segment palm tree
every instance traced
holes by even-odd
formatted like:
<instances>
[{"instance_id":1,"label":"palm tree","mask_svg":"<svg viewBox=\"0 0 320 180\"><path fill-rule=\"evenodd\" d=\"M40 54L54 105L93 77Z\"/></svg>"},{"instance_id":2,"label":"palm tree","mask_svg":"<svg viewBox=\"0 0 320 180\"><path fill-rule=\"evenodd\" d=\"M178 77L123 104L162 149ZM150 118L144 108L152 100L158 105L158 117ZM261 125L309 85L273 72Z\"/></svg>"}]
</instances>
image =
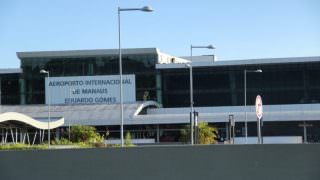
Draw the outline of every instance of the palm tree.
<instances>
[{"instance_id":1,"label":"palm tree","mask_svg":"<svg viewBox=\"0 0 320 180\"><path fill-rule=\"evenodd\" d=\"M197 134L196 142L199 144L213 144L217 142L217 139L218 131L216 127L211 126L206 122L200 122L198 123ZM188 143L190 140L190 125L186 125L180 132L180 141L183 142Z\"/></svg>"}]
</instances>

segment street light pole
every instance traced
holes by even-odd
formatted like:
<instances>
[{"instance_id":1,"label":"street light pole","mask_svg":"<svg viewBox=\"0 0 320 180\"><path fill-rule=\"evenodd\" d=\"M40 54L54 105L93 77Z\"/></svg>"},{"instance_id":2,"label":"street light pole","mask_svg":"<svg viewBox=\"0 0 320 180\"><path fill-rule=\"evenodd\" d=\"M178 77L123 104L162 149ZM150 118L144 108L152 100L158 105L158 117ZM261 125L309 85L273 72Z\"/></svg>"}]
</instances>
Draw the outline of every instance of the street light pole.
<instances>
[{"instance_id":1,"label":"street light pole","mask_svg":"<svg viewBox=\"0 0 320 180\"><path fill-rule=\"evenodd\" d=\"M194 143L193 128L194 130L193 117L193 110L194 112L193 107L193 75L192 64L190 63L191 64L186 64L187 67L189 67L189 71L190 85L190 142L192 146ZM191 63L192 61L192 48L191 50Z\"/></svg>"},{"instance_id":2,"label":"street light pole","mask_svg":"<svg viewBox=\"0 0 320 180\"><path fill-rule=\"evenodd\" d=\"M193 69L192 64L193 52L193 48L213 49L215 49L216 48L211 45L205 46L195 46L191 45L190 48L190 63L186 65L189 67L190 83L190 142L192 146L194 143L194 128L195 123L193 122L194 120L194 108L193 91Z\"/></svg>"},{"instance_id":3,"label":"street light pole","mask_svg":"<svg viewBox=\"0 0 320 180\"><path fill-rule=\"evenodd\" d=\"M71 134L70 135L71 128L71 119L69 119L68 122L68 139L70 142ZM71 89L70 87L69 92L69 106L72 105L71 98L72 98L72 94L74 90L75 89Z\"/></svg>"},{"instance_id":4,"label":"street light pole","mask_svg":"<svg viewBox=\"0 0 320 180\"><path fill-rule=\"evenodd\" d=\"M259 73L263 72L262 71L261 69L253 70L246 70L245 68L244 73L244 104L245 108L244 106L245 110L245 144L247 144L248 138L248 134L247 119L247 106L246 108L247 104L246 85L246 73L249 72L256 73L254 72Z\"/></svg>"},{"instance_id":5,"label":"street light pole","mask_svg":"<svg viewBox=\"0 0 320 180\"><path fill-rule=\"evenodd\" d=\"M2 80L0 76L0 114L2 114L2 88L1 83L2 85Z\"/></svg>"},{"instance_id":6,"label":"street light pole","mask_svg":"<svg viewBox=\"0 0 320 180\"><path fill-rule=\"evenodd\" d=\"M48 147L50 150L50 123L51 119L50 108L50 102L51 104L50 100L51 102L50 93L50 89L48 85ZM42 74L47 74L48 79L48 83L50 83L50 75L49 71L47 71L43 69L39 72Z\"/></svg>"},{"instance_id":7,"label":"street light pole","mask_svg":"<svg viewBox=\"0 0 320 180\"><path fill-rule=\"evenodd\" d=\"M122 8L118 7L118 35L119 53L119 66L120 84L120 111L121 127L121 147L125 146L124 145L124 137L123 128L124 124L123 111L123 87L122 83L123 79L122 66L122 61L121 42L121 28L120 23L121 25L120 18L120 12L123 11L137 11L152 12L153 10L152 8L148 6L145 6L141 8Z\"/></svg>"},{"instance_id":8,"label":"street light pole","mask_svg":"<svg viewBox=\"0 0 320 180\"><path fill-rule=\"evenodd\" d=\"M245 144L247 144L248 135L247 124L247 114L246 103L247 105L246 101L247 97L246 99L246 74L247 70L245 68L244 73L244 98L245 112Z\"/></svg>"}]
</instances>

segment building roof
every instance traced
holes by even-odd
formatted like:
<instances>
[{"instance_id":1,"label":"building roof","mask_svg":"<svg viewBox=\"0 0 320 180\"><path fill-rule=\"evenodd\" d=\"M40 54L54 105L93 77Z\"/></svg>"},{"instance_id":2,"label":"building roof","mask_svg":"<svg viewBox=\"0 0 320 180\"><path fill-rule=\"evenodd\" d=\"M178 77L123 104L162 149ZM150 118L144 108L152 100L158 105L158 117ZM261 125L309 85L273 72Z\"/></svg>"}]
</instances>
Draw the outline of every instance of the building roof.
<instances>
[{"instance_id":1,"label":"building roof","mask_svg":"<svg viewBox=\"0 0 320 180\"><path fill-rule=\"evenodd\" d=\"M0 74L18 74L22 73L22 69L18 68L9 68L7 69L0 69Z\"/></svg>"},{"instance_id":2,"label":"building roof","mask_svg":"<svg viewBox=\"0 0 320 180\"><path fill-rule=\"evenodd\" d=\"M17 55L19 59L27 58L54 57L67 57L88 56L97 56L114 55L118 55L120 50L116 49L94 49L92 50L75 50L55 51L44 51L24 52L17 52ZM157 54L158 50L157 48L134 48L130 49L121 49L122 54Z\"/></svg>"},{"instance_id":3,"label":"building roof","mask_svg":"<svg viewBox=\"0 0 320 180\"><path fill-rule=\"evenodd\" d=\"M23 52L17 52L17 54L18 58L22 60L25 58L47 58L74 57L82 57L103 56L112 55L117 56L119 53L119 49L95 49L91 50L76 50L54 51L45 51ZM158 55L158 62L156 63L169 63L173 62L178 63L184 63L189 62L188 60L167 54L160 51L159 49L155 48L131 48L129 49L121 49L122 54L127 55L145 54L149 54Z\"/></svg>"},{"instance_id":4,"label":"building roof","mask_svg":"<svg viewBox=\"0 0 320 180\"><path fill-rule=\"evenodd\" d=\"M296 63L315 62L320 62L320 56L308 57L298 57L278 58L266 58L256 59L236 60L225 60L213 61L213 57L211 56L193 56L192 61L193 59L192 66L195 67L212 67L227 66L248 65L254 65L271 64L292 63ZM184 68L189 68L184 65L184 64L175 63L172 63L168 64L157 64L156 67L158 69L165 69ZM199 59L199 61L196 60ZM183 57L186 58L188 57Z\"/></svg>"}]
</instances>

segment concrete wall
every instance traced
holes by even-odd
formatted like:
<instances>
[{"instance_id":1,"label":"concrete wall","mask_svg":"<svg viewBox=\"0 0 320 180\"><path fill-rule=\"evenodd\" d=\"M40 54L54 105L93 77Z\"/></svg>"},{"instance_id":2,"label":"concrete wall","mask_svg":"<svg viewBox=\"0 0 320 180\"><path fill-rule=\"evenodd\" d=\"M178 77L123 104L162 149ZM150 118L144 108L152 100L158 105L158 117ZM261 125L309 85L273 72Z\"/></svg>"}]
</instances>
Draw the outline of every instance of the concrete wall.
<instances>
[{"instance_id":1,"label":"concrete wall","mask_svg":"<svg viewBox=\"0 0 320 180\"><path fill-rule=\"evenodd\" d=\"M320 144L289 144L287 145L224 145L202 146L170 146L148 147L124 148L90 149L45 150L35 151L0 151L0 180L18 180L22 179L31 180L38 180L42 179L51 180L61 180L65 179L76 180L93 180L97 179L120 180L190 180L208 179L223 180L301 180L320 180Z\"/></svg>"}]
</instances>

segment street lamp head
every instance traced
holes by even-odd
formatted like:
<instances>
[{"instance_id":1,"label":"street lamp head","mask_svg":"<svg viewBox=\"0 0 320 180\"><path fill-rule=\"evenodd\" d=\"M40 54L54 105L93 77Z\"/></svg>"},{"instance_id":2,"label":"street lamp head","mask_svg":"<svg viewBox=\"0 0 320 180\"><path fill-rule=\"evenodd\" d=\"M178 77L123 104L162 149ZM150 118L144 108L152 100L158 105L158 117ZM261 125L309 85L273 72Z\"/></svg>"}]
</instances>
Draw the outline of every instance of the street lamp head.
<instances>
[{"instance_id":1,"label":"street lamp head","mask_svg":"<svg viewBox=\"0 0 320 180\"><path fill-rule=\"evenodd\" d=\"M211 45L208 45L207 48L210 49L214 49L216 48Z\"/></svg>"},{"instance_id":2,"label":"street lamp head","mask_svg":"<svg viewBox=\"0 0 320 180\"><path fill-rule=\"evenodd\" d=\"M141 11L147 12L151 12L154 11L152 7L150 6L145 6L141 8Z\"/></svg>"},{"instance_id":3,"label":"street lamp head","mask_svg":"<svg viewBox=\"0 0 320 180\"><path fill-rule=\"evenodd\" d=\"M204 48L211 49L215 49L215 47L211 45L203 46L195 46L191 45L191 49L194 48L199 48L206 49Z\"/></svg>"},{"instance_id":4,"label":"street lamp head","mask_svg":"<svg viewBox=\"0 0 320 180\"><path fill-rule=\"evenodd\" d=\"M258 73L264 72L260 69L258 69L254 72L260 72Z\"/></svg>"},{"instance_id":5,"label":"street lamp head","mask_svg":"<svg viewBox=\"0 0 320 180\"><path fill-rule=\"evenodd\" d=\"M41 72L39 73L44 74L48 74L49 72L43 69L39 71Z\"/></svg>"}]
</instances>

